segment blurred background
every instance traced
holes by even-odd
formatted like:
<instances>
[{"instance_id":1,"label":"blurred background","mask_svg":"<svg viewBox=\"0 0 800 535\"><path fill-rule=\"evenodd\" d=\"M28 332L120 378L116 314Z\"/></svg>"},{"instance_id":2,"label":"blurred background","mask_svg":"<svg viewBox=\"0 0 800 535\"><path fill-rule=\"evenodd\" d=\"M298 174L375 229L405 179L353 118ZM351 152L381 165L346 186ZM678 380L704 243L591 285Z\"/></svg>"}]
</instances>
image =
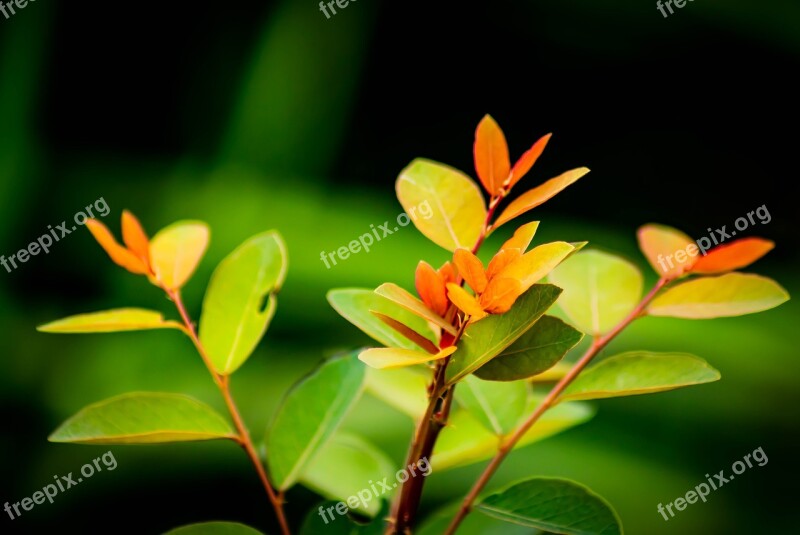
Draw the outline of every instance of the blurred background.
<instances>
[{"instance_id":1,"label":"blurred background","mask_svg":"<svg viewBox=\"0 0 800 535\"><path fill-rule=\"evenodd\" d=\"M112 210L104 220L117 233L123 207L137 214L150 234L182 217L206 220L213 230L209 252L184 294L195 319L214 265L243 240L261 230L277 227L289 243L290 271L273 325L254 356L235 376L233 388L255 437L259 439L284 391L333 352L369 343L368 339L329 308L324 293L335 286L370 286L392 280L410 289L419 258L438 265L448 256L410 226L327 270L320 257L401 213L393 182L401 169L418 155L439 160L471 173L474 128L485 113L491 113L505 130L514 159L544 133L555 133L549 147L525 182L529 187L573 167L589 166L591 174L527 217L542 221L537 240L581 240L628 257L650 273L635 244L635 228L652 221L673 225L698 238L765 204L772 218L745 231L777 241L776 249L751 269L780 281L793 296L799 296L796 171L800 5L796 1L695 0L665 19L652 1L600 2L586 0L405 3L359 0L327 20L313 0L284 2L186 3L31 2L0 26L0 253L9 256L101 196ZM560 475L584 482L615 505L629 534L796 533L796 483L800 363L790 332L797 329L799 306L797 299L761 315L697 322L648 318L634 325L605 354L636 348L693 352L720 369L724 380L701 388L600 402L590 423L514 453L493 482L492 489L526 474ZM62 336L38 334L34 326L69 314L125 306L156 308L173 317L170 303L142 278L115 267L83 228L10 273L0 270L0 419L0 502L20 500L110 448L50 444L45 439L63 420L91 402L132 390L186 392L222 409L222 401L188 341L173 332ZM230 444L203 443L161 447L111 447L119 464L12 521L0 511L0 533L158 533L195 520L239 520L274 534L272 514L245 456ZM408 419L366 396L345 426L369 436L400 464L412 426ZM761 446L769 459L667 522L655 510ZM464 494L482 464L431 476L426 487L425 514ZM319 497L297 488L288 494L288 511L295 526ZM500 231L483 251L491 252L506 235Z\"/></svg>"}]
</instances>

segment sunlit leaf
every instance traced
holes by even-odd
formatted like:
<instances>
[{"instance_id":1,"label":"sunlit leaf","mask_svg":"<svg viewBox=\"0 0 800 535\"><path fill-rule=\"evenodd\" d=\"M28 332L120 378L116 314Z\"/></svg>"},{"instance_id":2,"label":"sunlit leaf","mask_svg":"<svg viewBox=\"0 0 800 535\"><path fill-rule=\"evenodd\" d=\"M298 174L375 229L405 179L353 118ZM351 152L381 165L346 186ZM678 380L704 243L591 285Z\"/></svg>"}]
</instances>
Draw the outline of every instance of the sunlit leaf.
<instances>
[{"instance_id":1,"label":"sunlit leaf","mask_svg":"<svg viewBox=\"0 0 800 535\"><path fill-rule=\"evenodd\" d=\"M507 222L542 204L585 175L589 172L589 168L581 167L566 172L524 193L509 204L503 211L492 226L492 230L496 229Z\"/></svg>"},{"instance_id":2,"label":"sunlit leaf","mask_svg":"<svg viewBox=\"0 0 800 535\"><path fill-rule=\"evenodd\" d=\"M330 360L324 363L310 375L295 385L284 398L269 429L266 440L267 461L273 484L283 491L295 483L318 452L323 448L361 393L365 372L364 366L352 354Z\"/></svg>"},{"instance_id":3,"label":"sunlit leaf","mask_svg":"<svg viewBox=\"0 0 800 535\"><path fill-rule=\"evenodd\" d=\"M503 269L497 276L518 279L521 284L523 292L546 276L574 250L573 246L565 242L554 242L538 246L526 253Z\"/></svg>"},{"instance_id":4,"label":"sunlit leaf","mask_svg":"<svg viewBox=\"0 0 800 535\"><path fill-rule=\"evenodd\" d=\"M504 490L486 497L476 506L476 510L487 515L512 523L564 535L622 535L623 529L618 515L607 501L583 485L565 479L538 477L525 480L514 484Z\"/></svg>"},{"instance_id":5,"label":"sunlit leaf","mask_svg":"<svg viewBox=\"0 0 800 535\"><path fill-rule=\"evenodd\" d=\"M344 501L360 492L365 498L364 502L359 501L353 510L358 513L373 516L381 509L381 499L390 500L391 494L374 496L372 491L364 492L369 486L369 482L381 481L388 476L394 476L396 470L388 457L374 445L356 435L340 432L334 435L324 448L319 450L305 468L299 482L326 498Z\"/></svg>"},{"instance_id":6,"label":"sunlit leaf","mask_svg":"<svg viewBox=\"0 0 800 535\"><path fill-rule=\"evenodd\" d=\"M459 350L452 356L447 368L447 383L454 383L473 372L511 345L539 319L556 300L561 292L560 288L545 283L534 286L518 298L512 308L503 315L492 315L467 327L459 343Z\"/></svg>"},{"instance_id":7,"label":"sunlit leaf","mask_svg":"<svg viewBox=\"0 0 800 535\"><path fill-rule=\"evenodd\" d=\"M547 134L541 138L529 149L525 152L513 166L511 170L511 176L509 189L515 185L522 178L526 175L541 155L550 139L553 134Z\"/></svg>"},{"instance_id":8,"label":"sunlit leaf","mask_svg":"<svg viewBox=\"0 0 800 535\"><path fill-rule=\"evenodd\" d=\"M485 380L492 381L515 381L532 377L552 368L567 352L581 341L583 334L557 318L545 315L538 321L516 341L499 355L491 360L475 371L475 375Z\"/></svg>"},{"instance_id":9,"label":"sunlit leaf","mask_svg":"<svg viewBox=\"0 0 800 535\"><path fill-rule=\"evenodd\" d=\"M470 316L472 322L482 319L487 315L476 298L457 284L449 283L447 286L449 299L453 302L453 304L466 314Z\"/></svg>"},{"instance_id":10,"label":"sunlit leaf","mask_svg":"<svg viewBox=\"0 0 800 535\"><path fill-rule=\"evenodd\" d=\"M181 324L171 320L165 320L160 312L135 308L122 308L90 313L75 315L53 321L37 327L37 331L52 333L82 333L115 332L168 328L183 329Z\"/></svg>"},{"instance_id":11,"label":"sunlit leaf","mask_svg":"<svg viewBox=\"0 0 800 535\"><path fill-rule=\"evenodd\" d=\"M431 341L402 323L384 314L374 311L370 312L384 323L421 348L432 354L438 353L438 347Z\"/></svg>"},{"instance_id":12,"label":"sunlit leaf","mask_svg":"<svg viewBox=\"0 0 800 535\"><path fill-rule=\"evenodd\" d=\"M175 290L181 288L192 275L203 256L207 248L209 240L209 228L204 222L179 221L161 230L155 235L150 243L150 258L155 280L167 289Z\"/></svg>"},{"instance_id":13,"label":"sunlit leaf","mask_svg":"<svg viewBox=\"0 0 800 535\"><path fill-rule=\"evenodd\" d=\"M776 307L789 299L788 293L773 280L757 275L737 273L733 272L716 277L705 277L691 280L668 288L651 303L647 310L648 314L655 316L667 316L694 319L703 319L743 315L767 310Z\"/></svg>"},{"instance_id":14,"label":"sunlit leaf","mask_svg":"<svg viewBox=\"0 0 800 535\"><path fill-rule=\"evenodd\" d=\"M384 369L379 370L369 367L366 371L366 392L399 411L417 420L422 416L427 405L427 386L430 379L430 371L425 369L412 367Z\"/></svg>"},{"instance_id":15,"label":"sunlit leaf","mask_svg":"<svg viewBox=\"0 0 800 535\"><path fill-rule=\"evenodd\" d=\"M716 381L720 378L720 373L701 359L692 355L680 353L656 353L641 351L632 351L608 358L585 370L571 383L558 400L586 400L645 394L658 392Z\"/></svg>"},{"instance_id":16,"label":"sunlit leaf","mask_svg":"<svg viewBox=\"0 0 800 535\"><path fill-rule=\"evenodd\" d=\"M262 535L262 532L256 530L243 524L228 522L204 522L180 527L169 531L164 535Z\"/></svg>"},{"instance_id":17,"label":"sunlit leaf","mask_svg":"<svg viewBox=\"0 0 800 535\"><path fill-rule=\"evenodd\" d=\"M415 273L415 286L420 297L425 304L437 315L442 316L446 313L448 306L448 302L446 294L445 282L441 276L434 268L424 261L420 261Z\"/></svg>"},{"instance_id":18,"label":"sunlit leaf","mask_svg":"<svg viewBox=\"0 0 800 535\"><path fill-rule=\"evenodd\" d=\"M528 387L522 382L501 383L484 381L473 376L467 376L455 390L456 400L464 407L488 430L499 436L503 436L514 430L526 407L528 394Z\"/></svg>"},{"instance_id":19,"label":"sunlit leaf","mask_svg":"<svg viewBox=\"0 0 800 535\"><path fill-rule=\"evenodd\" d=\"M774 247L774 242L759 238L744 238L727 244L723 244L711 250L704 256L699 257L692 266L691 272L697 274L713 274L736 270L748 266L762 257Z\"/></svg>"},{"instance_id":20,"label":"sunlit leaf","mask_svg":"<svg viewBox=\"0 0 800 535\"><path fill-rule=\"evenodd\" d=\"M588 334L597 335L608 332L631 312L641 299L643 283L642 274L636 266L618 256L590 249L574 255L551 272L547 280L564 289L558 304L577 328Z\"/></svg>"},{"instance_id":21,"label":"sunlit leaf","mask_svg":"<svg viewBox=\"0 0 800 535\"><path fill-rule=\"evenodd\" d=\"M372 289L363 289L350 288L330 290L327 295L328 300L331 305L339 314L372 338L386 346L417 350L418 346L387 325L372 313L374 311L391 317L431 340L436 340L436 336L427 321L399 306L388 299L376 294Z\"/></svg>"},{"instance_id":22,"label":"sunlit leaf","mask_svg":"<svg viewBox=\"0 0 800 535\"><path fill-rule=\"evenodd\" d=\"M127 210L123 210L121 220L123 241L127 248L138 257L146 265L150 265L149 240L145 232L137 218Z\"/></svg>"},{"instance_id":23,"label":"sunlit leaf","mask_svg":"<svg viewBox=\"0 0 800 535\"><path fill-rule=\"evenodd\" d=\"M475 168L479 178L487 191L491 195L497 195L501 189L503 184L509 176L510 170L510 163L507 143L504 135L500 127L490 115L486 115L480 122L475 133L475 140L473 149Z\"/></svg>"},{"instance_id":24,"label":"sunlit leaf","mask_svg":"<svg viewBox=\"0 0 800 535\"><path fill-rule=\"evenodd\" d=\"M452 414L448 425L443 429L434 449L434 454L431 460L434 472L474 463L494 456L497 452L499 444L497 435L488 430L473 416L467 410L455 409ZM547 411L516 445L515 450L537 441L542 440L587 421L593 416L594 410L587 404L577 402L560 404ZM540 398L531 397L521 419L532 413Z\"/></svg>"},{"instance_id":25,"label":"sunlit leaf","mask_svg":"<svg viewBox=\"0 0 800 535\"><path fill-rule=\"evenodd\" d=\"M93 236L114 262L122 267L135 274L144 274L148 273L148 268L141 259L126 248L119 244L105 225L95 219L89 219L84 223Z\"/></svg>"},{"instance_id":26,"label":"sunlit leaf","mask_svg":"<svg viewBox=\"0 0 800 535\"><path fill-rule=\"evenodd\" d=\"M264 334L277 306L277 301L273 293L280 288L286 276L287 266L286 248L282 239L276 231L269 231L257 235L247 240L223 260L214 271L205 296L200 324L200 338L217 372L226 375L233 373L247 360Z\"/></svg>"},{"instance_id":27,"label":"sunlit leaf","mask_svg":"<svg viewBox=\"0 0 800 535\"><path fill-rule=\"evenodd\" d=\"M637 235L640 248L650 264L659 276L672 279L679 276L691 268L699 251L694 241L681 231L665 225L655 224L643 225L638 231ZM677 254L682 261L676 258Z\"/></svg>"},{"instance_id":28,"label":"sunlit leaf","mask_svg":"<svg viewBox=\"0 0 800 535\"><path fill-rule=\"evenodd\" d=\"M397 196L406 213L411 214L411 209L426 205L430 207L431 216L427 218L416 216L412 220L421 233L438 245L452 252L459 247L472 248L480 235L486 216L486 210L483 198L477 185L468 177L459 171L439 163L423 159L416 159L401 172L396 184Z\"/></svg>"},{"instance_id":29,"label":"sunlit leaf","mask_svg":"<svg viewBox=\"0 0 800 535\"><path fill-rule=\"evenodd\" d=\"M431 310L420 300L404 289L393 283L384 283L375 290L375 293L388 299L394 302L400 306L422 318L435 324L451 334L455 334L456 330L446 321Z\"/></svg>"},{"instance_id":30,"label":"sunlit leaf","mask_svg":"<svg viewBox=\"0 0 800 535\"><path fill-rule=\"evenodd\" d=\"M234 433L227 421L207 405L187 396L178 394L137 392L120 395L88 406L62 424L47 440L54 442L96 444L147 444L234 438Z\"/></svg>"},{"instance_id":31,"label":"sunlit leaf","mask_svg":"<svg viewBox=\"0 0 800 535\"><path fill-rule=\"evenodd\" d=\"M455 345L441 350L435 354L425 353L417 350L413 350L398 348L373 348L362 351L359 355L359 359L370 367L378 369L403 367L438 360L451 355L456 349Z\"/></svg>"},{"instance_id":32,"label":"sunlit leaf","mask_svg":"<svg viewBox=\"0 0 800 535\"><path fill-rule=\"evenodd\" d=\"M507 312L521 294L523 290L522 285L519 280L507 277L498 276L493 278L487 287L485 292L481 296L480 303L483 309L493 314L501 314Z\"/></svg>"},{"instance_id":33,"label":"sunlit leaf","mask_svg":"<svg viewBox=\"0 0 800 535\"><path fill-rule=\"evenodd\" d=\"M512 263L521 258L522 254L521 249L515 248L506 248L500 250L491 260L486 269L486 276L490 279L496 278L500 272Z\"/></svg>"},{"instance_id":34,"label":"sunlit leaf","mask_svg":"<svg viewBox=\"0 0 800 535\"><path fill-rule=\"evenodd\" d=\"M454 252L453 261L459 273L473 290L478 293L482 293L485 289L487 285L487 281L486 272L482 263L472 252L466 249L460 248Z\"/></svg>"},{"instance_id":35,"label":"sunlit leaf","mask_svg":"<svg viewBox=\"0 0 800 535\"><path fill-rule=\"evenodd\" d=\"M523 253L527 250L539 226L539 221L533 221L520 226L508 240L501 245L501 250L514 249L518 249Z\"/></svg>"}]
</instances>

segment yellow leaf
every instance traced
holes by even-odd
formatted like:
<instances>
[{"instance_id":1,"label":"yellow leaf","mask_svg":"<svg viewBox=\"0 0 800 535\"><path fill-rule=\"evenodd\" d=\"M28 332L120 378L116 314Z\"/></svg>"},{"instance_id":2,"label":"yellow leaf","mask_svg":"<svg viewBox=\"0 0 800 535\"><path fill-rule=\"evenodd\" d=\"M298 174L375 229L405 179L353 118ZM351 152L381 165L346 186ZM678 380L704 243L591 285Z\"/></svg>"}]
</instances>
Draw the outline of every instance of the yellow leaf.
<instances>
[{"instance_id":1,"label":"yellow leaf","mask_svg":"<svg viewBox=\"0 0 800 535\"><path fill-rule=\"evenodd\" d=\"M455 335L457 331L449 323L435 313L422 302L404 289L392 283L384 283L375 290L375 293L393 301L402 307L418 316L431 322L448 332Z\"/></svg>"},{"instance_id":2,"label":"yellow leaf","mask_svg":"<svg viewBox=\"0 0 800 535\"><path fill-rule=\"evenodd\" d=\"M681 231L668 226L655 224L641 226L637 233L640 248L650 264L659 276L672 279L677 277L689 270L696 261L699 250L694 241Z\"/></svg>"},{"instance_id":3,"label":"yellow leaf","mask_svg":"<svg viewBox=\"0 0 800 535\"><path fill-rule=\"evenodd\" d=\"M471 317L471 321L476 321L488 315L482 308L475 297L466 292L459 284L449 283L447 286L449 299L462 311Z\"/></svg>"},{"instance_id":4,"label":"yellow leaf","mask_svg":"<svg viewBox=\"0 0 800 535\"><path fill-rule=\"evenodd\" d=\"M358 358L370 367L378 369L405 367L441 359L450 355L457 349L455 345L439 351L437 354L433 355L419 351L397 348L376 348L368 349L360 353Z\"/></svg>"},{"instance_id":5,"label":"yellow leaf","mask_svg":"<svg viewBox=\"0 0 800 535\"><path fill-rule=\"evenodd\" d=\"M170 290L180 289L190 277L204 254L209 240L209 228L204 222L182 221L168 226L158 232L150 243L150 254L155 283L159 284Z\"/></svg>"},{"instance_id":6,"label":"yellow leaf","mask_svg":"<svg viewBox=\"0 0 800 535\"><path fill-rule=\"evenodd\" d=\"M485 270L480 260L472 253L466 249L460 248L455 251L453 261L460 274L471 288L478 293L482 293L485 289L487 285L487 279Z\"/></svg>"},{"instance_id":7,"label":"yellow leaf","mask_svg":"<svg viewBox=\"0 0 800 535\"><path fill-rule=\"evenodd\" d=\"M538 246L523 255L500 272L497 276L511 278L519 280L521 284L521 294L544 277L575 249L571 244L564 242L553 242Z\"/></svg>"},{"instance_id":8,"label":"yellow leaf","mask_svg":"<svg viewBox=\"0 0 800 535\"><path fill-rule=\"evenodd\" d=\"M527 250L539 226L539 221L532 221L521 226L514 232L513 236L509 239L501 246L501 250L508 249L519 249L523 253Z\"/></svg>"},{"instance_id":9,"label":"yellow leaf","mask_svg":"<svg viewBox=\"0 0 800 535\"><path fill-rule=\"evenodd\" d=\"M788 292L771 279L757 275L733 272L717 277L704 277L691 280L668 288L651 303L647 310L650 315L700 319L735 316L764 311L776 307L789 299Z\"/></svg>"},{"instance_id":10,"label":"yellow leaf","mask_svg":"<svg viewBox=\"0 0 800 535\"><path fill-rule=\"evenodd\" d=\"M477 241L486 218L486 210L480 189L471 179L459 171L439 163L423 159L416 159L402 171L396 183L397 196L404 209L420 232L433 242L451 252L460 247L471 249Z\"/></svg>"},{"instance_id":11,"label":"yellow leaf","mask_svg":"<svg viewBox=\"0 0 800 535\"><path fill-rule=\"evenodd\" d=\"M118 244L109 230L104 224L94 219L88 219L85 224L97 241L115 263L135 274L148 274L148 269L141 259L125 248Z\"/></svg>"},{"instance_id":12,"label":"yellow leaf","mask_svg":"<svg viewBox=\"0 0 800 535\"><path fill-rule=\"evenodd\" d=\"M581 167L566 172L526 192L509 204L497 219L492 228L494 230L509 221L542 204L585 175L589 172L589 168Z\"/></svg>"},{"instance_id":13,"label":"yellow leaf","mask_svg":"<svg viewBox=\"0 0 800 535\"><path fill-rule=\"evenodd\" d=\"M160 312L136 308L122 308L98 312L75 315L60 319L37 327L37 331L51 333L82 333L115 332L167 328L183 329L182 325L174 321L166 321Z\"/></svg>"}]
</instances>

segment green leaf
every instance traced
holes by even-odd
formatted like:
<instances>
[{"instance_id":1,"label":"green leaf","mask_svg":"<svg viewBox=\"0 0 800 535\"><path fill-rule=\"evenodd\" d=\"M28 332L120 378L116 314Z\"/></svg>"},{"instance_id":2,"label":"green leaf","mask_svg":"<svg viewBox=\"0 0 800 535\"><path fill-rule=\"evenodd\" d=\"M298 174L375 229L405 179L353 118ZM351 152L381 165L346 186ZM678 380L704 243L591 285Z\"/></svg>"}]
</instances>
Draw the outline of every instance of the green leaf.
<instances>
[{"instance_id":1,"label":"green leaf","mask_svg":"<svg viewBox=\"0 0 800 535\"><path fill-rule=\"evenodd\" d=\"M525 409L528 395L528 388L524 382L501 383L484 381L472 376L467 376L455 391L456 400L472 414L488 430L496 435L501 436L513 431Z\"/></svg>"},{"instance_id":2,"label":"green leaf","mask_svg":"<svg viewBox=\"0 0 800 535\"><path fill-rule=\"evenodd\" d=\"M436 336L428 323L416 315L400 307L391 301L369 289L348 288L331 290L327 295L328 300L332 307L342 316L369 336L387 347L393 347L416 350L420 348L375 316L369 311L375 311L386 315L402 323L432 341L436 341Z\"/></svg>"},{"instance_id":3,"label":"green leaf","mask_svg":"<svg viewBox=\"0 0 800 535\"><path fill-rule=\"evenodd\" d=\"M354 496L359 497L358 503L351 509L357 512L371 517L377 514L381 507L381 500L389 500L391 496L380 488L377 496L370 488L371 483L384 480L388 475L390 484L395 482L394 478L395 470L390 459L375 446L359 436L339 432L314 456L306 467L299 481L326 498L345 501Z\"/></svg>"},{"instance_id":4,"label":"green leaf","mask_svg":"<svg viewBox=\"0 0 800 535\"><path fill-rule=\"evenodd\" d=\"M345 513L341 515L336 511L336 505L344 502L326 501L309 512L300 530L298 535L383 535L386 524L384 519L389 515L389 503L384 501L381 510L369 524L363 524L357 523ZM343 510L343 505L338 506Z\"/></svg>"},{"instance_id":5,"label":"green leaf","mask_svg":"<svg viewBox=\"0 0 800 535\"><path fill-rule=\"evenodd\" d=\"M360 395L365 374L365 369L355 353L327 361L311 374L293 387L282 402L273 421L267 437L267 459L273 482L281 491L291 487L298 479L308 464L329 439Z\"/></svg>"},{"instance_id":6,"label":"green leaf","mask_svg":"<svg viewBox=\"0 0 800 535\"><path fill-rule=\"evenodd\" d=\"M456 409L451 416L449 425L444 428L436 444L432 459L433 471L439 471L473 463L492 457L497 453L499 444L497 435L488 430L473 416L466 410ZM576 402L560 404L548 410L514 447L516 449L547 438L589 420L594 414L594 409L588 404ZM540 396L531 396L523 413L523 419L532 412L541 400ZM460 384L456 391L461 388Z\"/></svg>"},{"instance_id":7,"label":"green leaf","mask_svg":"<svg viewBox=\"0 0 800 535\"><path fill-rule=\"evenodd\" d=\"M451 252L460 247L472 249L480 234L486 217L486 210L480 189L469 177L457 170L443 164L424 159L415 159L401 172L396 183L396 190L399 201L420 232L433 242Z\"/></svg>"},{"instance_id":8,"label":"green leaf","mask_svg":"<svg viewBox=\"0 0 800 535\"><path fill-rule=\"evenodd\" d=\"M233 439L235 435L228 422L210 407L190 397L178 394L137 392L120 395L86 407L62 424L48 439L52 442L94 444L145 444L222 439Z\"/></svg>"},{"instance_id":9,"label":"green leaf","mask_svg":"<svg viewBox=\"0 0 800 535\"><path fill-rule=\"evenodd\" d=\"M567 352L581 341L583 334L559 319L551 316L545 315L538 321L516 341L499 355L485 364L473 373L477 376L488 381L515 381L521 379L526 379L540 374L556 365Z\"/></svg>"},{"instance_id":10,"label":"green leaf","mask_svg":"<svg viewBox=\"0 0 800 535\"><path fill-rule=\"evenodd\" d=\"M427 388L430 372L412 367L405 368L383 369L367 368L365 384L367 392L399 411L410 416L416 420L422 416L427 406Z\"/></svg>"},{"instance_id":11,"label":"green leaf","mask_svg":"<svg viewBox=\"0 0 800 535\"><path fill-rule=\"evenodd\" d=\"M694 279L671 287L662 292L648 307L647 312L653 316L665 316L694 319L703 319L736 316L764 311L775 307L789 300L789 294L773 280L757 275L734 272L716 277L706 277Z\"/></svg>"},{"instance_id":12,"label":"green leaf","mask_svg":"<svg viewBox=\"0 0 800 535\"><path fill-rule=\"evenodd\" d=\"M262 535L261 532L242 524L230 522L204 522L180 527L169 531L164 535Z\"/></svg>"},{"instance_id":13,"label":"green leaf","mask_svg":"<svg viewBox=\"0 0 800 535\"><path fill-rule=\"evenodd\" d=\"M285 278L287 269L286 248L280 234L275 231L267 231L248 239L221 262L213 274L205 296L200 324L200 339L218 373L228 375L237 370L249 357L263 336L278 304L273 293L279 290Z\"/></svg>"},{"instance_id":14,"label":"green leaf","mask_svg":"<svg viewBox=\"0 0 800 535\"><path fill-rule=\"evenodd\" d=\"M588 250L576 254L551 271L548 281L564 289L558 304L577 328L588 334L599 335L607 333L630 313L636 306L641 298L643 282L642 274L636 266L617 256L594 250Z\"/></svg>"},{"instance_id":15,"label":"green leaf","mask_svg":"<svg viewBox=\"0 0 800 535\"><path fill-rule=\"evenodd\" d=\"M155 280L159 281L164 287L175 290L181 288L190 278L203 256L208 246L210 230L204 222L198 221L179 221L160 230L153 238L150 243L150 262L155 273Z\"/></svg>"},{"instance_id":16,"label":"green leaf","mask_svg":"<svg viewBox=\"0 0 800 535\"><path fill-rule=\"evenodd\" d=\"M509 311L501 315L491 315L469 326L460 340L458 350L453 354L447 367L447 380L451 385L478 369L512 344L536 322L558 298L561 288L547 284L538 284L533 286L518 299Z\"/></svg>"},{"instance_id":17,"label":"green leaf","mask_svg":"<svg viewBox=\"0 0 800 535\"><path fill-rule=\"evenodd\" d=\"M104 311L75 315L53 321L37 327L37 331L51 333L84 333L117 332L167 328L184 329L180 323L170 320L165 320L160 312L136 308L121 308Z\"/></svg>"},{"instance_id":18,"label":"green leaf","mask_svg":"<svg viewBox=\"0 0 800 535\"><path fill-rule=\"evenodd\" d=\"M511 523L565 535L621 535L623 531L620 519L609 503L586 487L570 480L554 478L536 477L517 483L500 492L487 496L475 509L485 514Z\"/></svg>"},{"instance_id":19,"label":"green leaf","mask_svg":"<svg viewBox=\"0 0 800 535\"><path fill-rule=\"evenodd\" d=\"M458 535L547 535L543 532L520 526L514 526L502 521L481 514L470 514L464 518L457 531ZM436 511L431 515L427 516L418 529L414 531L414 535L441 535L446 532L460 504L455 503Z\"/></svg>"},{"instance_id":20,"label":"green leaf","mask_svg":"<svg viewBox=\"0 0 800 535\"><path fill-rule=\"evenodd\" d=\"M641 351L632 351L608 358L582 372L564 391L559 400L579 400L596 399L653 393L716 381L720 379L720 373L699 357L681 353L656 353Z\"/></svg>"}]
</instances>

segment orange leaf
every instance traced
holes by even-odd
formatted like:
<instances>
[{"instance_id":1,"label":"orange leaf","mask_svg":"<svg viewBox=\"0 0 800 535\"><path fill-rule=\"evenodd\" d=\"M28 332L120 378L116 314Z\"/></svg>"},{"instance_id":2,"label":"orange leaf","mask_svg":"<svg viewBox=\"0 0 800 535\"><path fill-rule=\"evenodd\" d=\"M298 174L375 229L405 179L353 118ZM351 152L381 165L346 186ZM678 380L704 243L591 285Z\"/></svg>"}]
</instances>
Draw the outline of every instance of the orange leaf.
<instances>
[{"instance_id":1,"label":"orange leaf","mask_svg":"<svg viewBox=\"0 0 800 535\"><path fill-rule=\"evenodd\" d=\"M476 256L467 249L459 248L454 252L454 262L460 274L466 281L473 290L477 293L481 293L486 289L487 281L486 273L482 263Z\"/></svg>"},{"instance_id":2,"label":"orange leaf","mask_svg":"<svg viewBox=\"0 0 800 535\"><path fill-rule=\"evenodd\" d=\"M507 266L519 259L522 255L522 250L515 248L503 248L493 257L488 266L486 272L487 279L490 281Z\"/></svg>"},{"instance_id":3,"label":"orange leaf","mask_svg":"<svg viewBox=\"0 0 800 535\"><path fill-rule=\"evenodd\" d=\"M434 312L439 316L443 316L446 312L448 305L446 293L445 283L441 275L434 270L430 265L423 261L420 261L417 267L415 275L415 284L418 294L424 303Z\"/></svg>"},{"instance_id":4,"label":"orange leaf","mask_svg":"<svg viewBox=\"0 0 800 535\"><path fill-rule=\"evenodd\" d=\"M474 148L474 159L476 171L482 183L489 194L495 195L499 192L510 173L510 161L505 137L499 126L490 115L485 115L476 129Z\"/></svg>"},{"instance_id":5,"label":"orange leaf","mask_svg":"<svg viewBox=\"0 0 800 535\"><path fill-rule=\"evenodd\" d=\"M519 280L510 278L499 277L492 280L487 287L485 292L481 295L480 302L484 310L488 311L495 314L501 314L508 311L522 292L522 286Z\"/></svg>"},{"instance_id":6,"label":"orange leaf","mask_svg":"<svg viewBox=\"0 0 800 535\"><path fill-rule=\"evenodd\" d=\"M391 317L376 311L370 310L373 315L377 317L387 325L392 328L418 346L432 354L436 354L439 350L437 346L431 341L401 322Z\"/></svg>"},{"instance_id":7,"label":"orange leaf","mask_svg":"<svg viewBox=\"0 0 800 535\"><path fill-rule=\"evenodd\" d=\"M534 208L542 204L585 175L589 172L589 168L581 167L566 172L526 192L509 204L499 217L493 226L492 230Z\"/></svg>"},{"instance_id":8,"label":"orange leaf","mask_svg":"<svg viewBox=\"0 0 800 535\"><path fill-rule=\"evenodd\" d=\"M550 139L553 134L547 134L541 138L527 151L520 157L511 170L508 189L514 186L532 167L541 155Z\"/></svg>"},{"instance_id":9,"label":"orange leaf","mask_svg":"<svg viewBox=\"0 0 800 535\"><path fill-rule=\"evenodd\" d=\"M135 274L146 274L148 270L144 263L135 255L125 248L118 244L109 230L104 224L94 219L87 219L86 225L94 237L115 263Z\"/></svg>"},{"instance_id":10,"label":"orange leaf","mask_svg":"<svg viewBox=\"0 0 800 535\"><path fill-rule=\"evenodd\" d=\"M539 221L533 221L520 226L515 232L513 236L502 245L501 249L519 249L523 253L526 251L532 240L539 226Z\"/></svg>"},{"instance_id":11,"label":"orange leaf","mask_svg":"<svg viewBox=\"0 0 800 535\"><path fill-rule=\"evenodd\" d=\"M441 276L444 283L452 282L456 282L457 274L455 268L451 262L447 261L436 271Z\"/></svg>"},{"instance_id":12,"label":"orange leaf","mask_svg":"<svg viewBox=\"0 0 800 535\"><path fill-rule=\"evenodd\" d=\"M774 242L760 238L744 238L730 243L721 245L713 249L704 256L699 258L691 268L691 272L699 274L710 274L730 271L745 267L762 257L774 247Z\"/></svg>"},{"instance_id":13,"label":"orange leaf","mask_svg":"<svg viewBox=\"0 0 800 535\"><path fill-rule=\"evenodd\" d=\"M127 210L123 210L122 217L122 233L123 241L129 250L142 260L146 266L150 266L149 251L149 240L140 223L136 217Z\"/></svg>"},{"instance_id":14,"label":"orange leaf","mask_svg":"<svg viewBox=\"0 0 800 535\"><path fill-rule=\"evenodd\" d=\"M487 315L481 307L476 298L468 293L460 286L453 283L447 285L449 299L461 310L468 315L471 316L471 321L476 321L486 316Z\"/></svg>"}]
</instances>

